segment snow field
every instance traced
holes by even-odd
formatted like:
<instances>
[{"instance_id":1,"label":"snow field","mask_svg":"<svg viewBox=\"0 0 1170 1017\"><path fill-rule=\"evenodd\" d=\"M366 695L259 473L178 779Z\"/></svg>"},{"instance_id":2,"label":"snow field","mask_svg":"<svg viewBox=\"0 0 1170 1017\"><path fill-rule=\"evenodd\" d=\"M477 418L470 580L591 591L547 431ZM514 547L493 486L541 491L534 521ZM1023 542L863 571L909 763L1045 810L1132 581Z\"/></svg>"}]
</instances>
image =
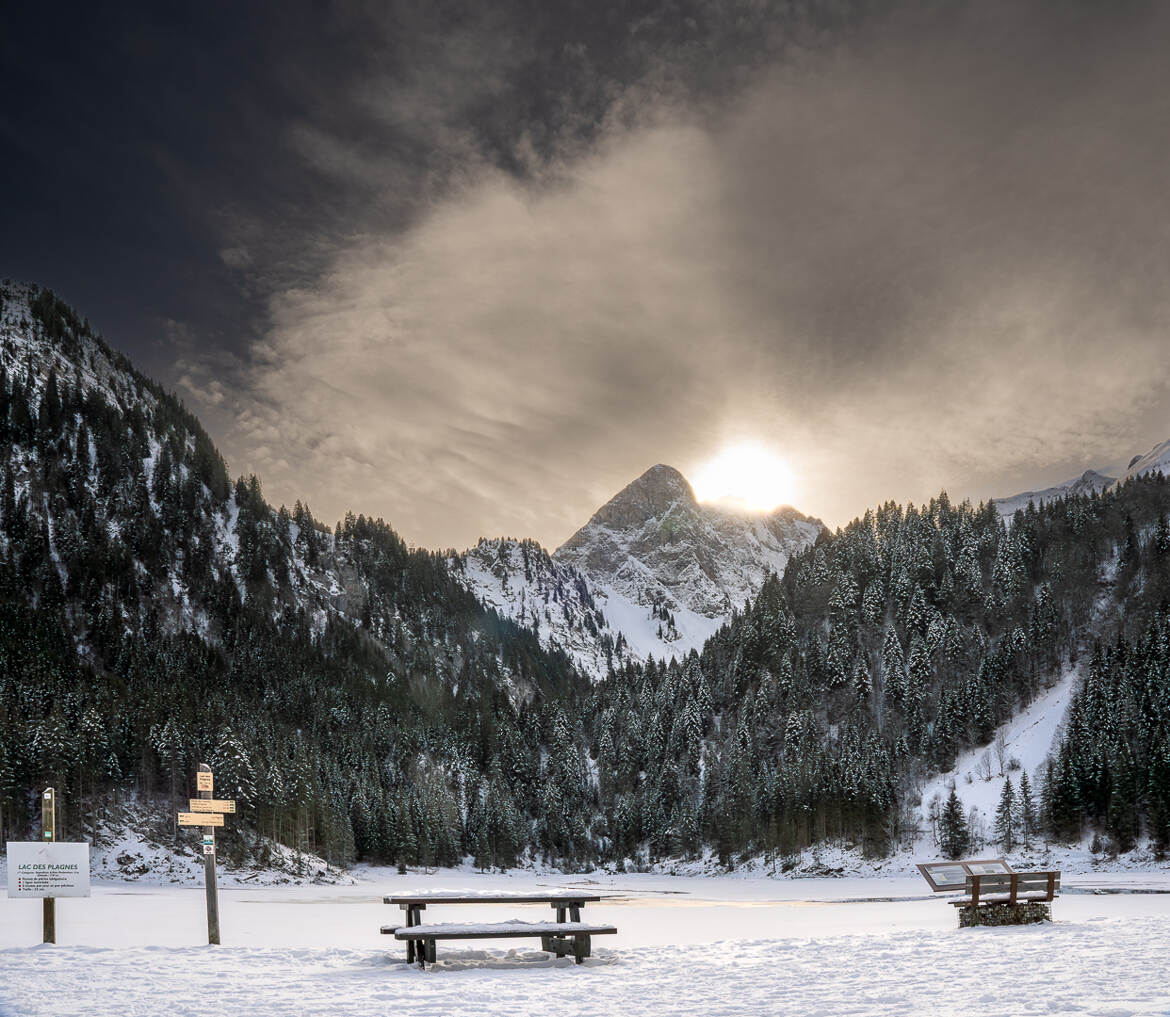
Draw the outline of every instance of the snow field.
<instances>
[{"instance_id":1,"label":"snow field","mask_svg":"<svg viewBox=\"0 0 1170 1017\"><path fill-rule=\"evenodd\" d=\"M1102 894L1087 892L1091 885L1170 890L1167 874L1072 878L1049 926L961 930L945 897L926 894L921 880L733 880L629 876L577 882L522 876L462 877L481 891L545 891L555 886L616 895L584 909L583 920L617 924L618 935L594 941L594 956L583 966L551 959L521 939L484 950L476 943L439 943L439 963L423 973L405 964L405 946L377 932L400 913L380 901L383 893L452 889L451 875L393 877L388 874L362 887L300 887L223 890L221 896L224 947L206 948L202 892L196 888L99 886L90 900L63 900L58 905L59 946L39 946L39 902L3 900L0 910L0 1013L3 1017L247 1015L489 1015L744 1015L978 1015L1083 1014L1108 1017L1170 1013L1170 985L1163 975L1165 944L1170 938L1170 897L1166 893ZM550 909L540 906L433 906L428 921L548 920Z\"/></svg>"}]
</instances>

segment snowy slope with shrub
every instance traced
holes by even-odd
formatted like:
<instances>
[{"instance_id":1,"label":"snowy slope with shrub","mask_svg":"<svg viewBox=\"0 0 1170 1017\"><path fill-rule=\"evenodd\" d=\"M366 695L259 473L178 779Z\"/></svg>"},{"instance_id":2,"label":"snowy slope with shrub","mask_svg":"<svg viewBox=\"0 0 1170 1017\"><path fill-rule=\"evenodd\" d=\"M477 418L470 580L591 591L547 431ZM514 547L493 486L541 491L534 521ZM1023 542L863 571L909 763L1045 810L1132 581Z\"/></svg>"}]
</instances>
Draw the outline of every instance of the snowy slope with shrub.
<instances>
[{"instance_id":1,"label":"snowy slope with shrub","mask_svg":"<svg viewBox=\"0 0 1170 1017\"><path fill-rule=\"evenodd\" d=\"M937 849L937 815L952 788L956 791L974 837L981 843L993 843L995 839L994 822L1005 784L1010 779L1015 790L1019 788L1021 774L1027 773L1033 792L1033 805L1040 808L1036 792L1043 784L1043 769L1052 751L1059 747L1059 735L1070 702L1080 679L1080 666L1066 667L1057 680L1000 728L988 746L971 748L963 752L949 770L930 779L925 785L916 817L920 834L915 850L921 856Z\"/></svg>"}]
</instances>

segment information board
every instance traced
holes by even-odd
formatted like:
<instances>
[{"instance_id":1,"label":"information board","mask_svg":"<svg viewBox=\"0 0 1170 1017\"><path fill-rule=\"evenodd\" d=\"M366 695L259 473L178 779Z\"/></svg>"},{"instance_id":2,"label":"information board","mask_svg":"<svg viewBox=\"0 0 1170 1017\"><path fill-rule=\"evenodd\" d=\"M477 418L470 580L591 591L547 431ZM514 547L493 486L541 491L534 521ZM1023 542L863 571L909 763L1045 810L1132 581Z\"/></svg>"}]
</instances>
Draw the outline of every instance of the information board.
<instances>
[{"instance_id":1,"label":"information board","mask_svg":"<svg viewBox=\"0 0 1170 1017\"><path fill-rule=\"evenodd\" d=\"M999 859L965 860L945 862L920 863L916 866L935 892L963 890L968 876L975 875L1010 874L1012 870L1003 858Z\"/></svg>"},{"instance_id":2,"label":"information board","mask_svg":"<svg viewBox=\"0 0 1170 1017\"><path fill-rule=\"evenodd\" d=\"M90 896L90 844L83 842L7 842L8 868L8 894L9 898L82 897Z\"/></svg>"}]
</instances>

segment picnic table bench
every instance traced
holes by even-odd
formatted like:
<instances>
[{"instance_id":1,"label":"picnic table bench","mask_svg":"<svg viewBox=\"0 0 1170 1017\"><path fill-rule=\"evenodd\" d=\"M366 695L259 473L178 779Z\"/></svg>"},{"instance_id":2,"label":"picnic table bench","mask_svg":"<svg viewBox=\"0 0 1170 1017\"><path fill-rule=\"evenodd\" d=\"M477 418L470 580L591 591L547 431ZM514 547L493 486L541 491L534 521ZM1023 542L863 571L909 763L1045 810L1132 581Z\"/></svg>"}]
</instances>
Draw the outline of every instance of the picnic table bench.
<instances>
[{"instance_id":1,"label":"picnic table bench","mask_svg":"<svg viewBox=\"0 0 1170 1017\"><path fill-rule=\"evenodd\" d=\"M1051 904L1060 888L1061 872L1053 870L1016 873L1003 858L983 860L927 863L916 866L935 892L962 890L964 895L950 903L959 910L960 926L1018 924L1026 924L1051 920Z\"/></svg>"},{"instance_id":2,"label":"picnic table bench","mask_svg":"<svg viewBox=\"0 0 1170 1017\"><path fill-rule=\"evenodd\" d=\"M476 939L541 938L542 949L561 957L572 954L579 965L591 954L591 936L617 934L614 926L581 922L580 910L587 903L603 900L601 896L558 892L545 894L470 895L453 893L441 893L386 896L383 903L398 905L405 913L405 925L383 925L380 931L407 943L407 963L417 962L421 968L436 961L436 944L437 940ZM548 904L556 910L556 922L511 921L491 923L421 923L421 912L433 904Z\"/></svg>"}]
</instances>

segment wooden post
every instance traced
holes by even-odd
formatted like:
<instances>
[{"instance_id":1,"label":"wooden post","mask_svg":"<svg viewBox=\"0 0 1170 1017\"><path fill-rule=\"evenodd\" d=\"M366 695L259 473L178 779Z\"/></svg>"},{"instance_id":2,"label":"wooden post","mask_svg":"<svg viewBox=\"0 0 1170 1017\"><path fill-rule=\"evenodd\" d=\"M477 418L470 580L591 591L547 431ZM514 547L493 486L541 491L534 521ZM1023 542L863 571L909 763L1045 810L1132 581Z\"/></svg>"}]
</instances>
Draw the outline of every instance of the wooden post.
<instances>
[{"instance_id":1,"label":"wooden post","mask_svg":"<svg viewBox=\"0 0 1170 1017\"><path fill-rule=\"evenodd\" d=\"M50 787L45 790L42 797L42 841L46 843L54 842L56 833L55 808L55 790ZM43 902L43 943L55 943L55 899L51 897L44 897Z\"/></svg>"},{"instance_id":2,"label":"wooden post","mask_svg":"<svg viewBox=\"0 0 1170 1017\"><path fill-rule=\"evenodd\" d=\"M202 827L204 837L212 836L212 850L208 852L205 844L204 849L206 900L209 945L220 945L220 936L215 847L214 842L215 827ZM200 764L198 792L200 798L210 799L214 796L212 770L207 764Z\"/></svg>"}]
</instances>

